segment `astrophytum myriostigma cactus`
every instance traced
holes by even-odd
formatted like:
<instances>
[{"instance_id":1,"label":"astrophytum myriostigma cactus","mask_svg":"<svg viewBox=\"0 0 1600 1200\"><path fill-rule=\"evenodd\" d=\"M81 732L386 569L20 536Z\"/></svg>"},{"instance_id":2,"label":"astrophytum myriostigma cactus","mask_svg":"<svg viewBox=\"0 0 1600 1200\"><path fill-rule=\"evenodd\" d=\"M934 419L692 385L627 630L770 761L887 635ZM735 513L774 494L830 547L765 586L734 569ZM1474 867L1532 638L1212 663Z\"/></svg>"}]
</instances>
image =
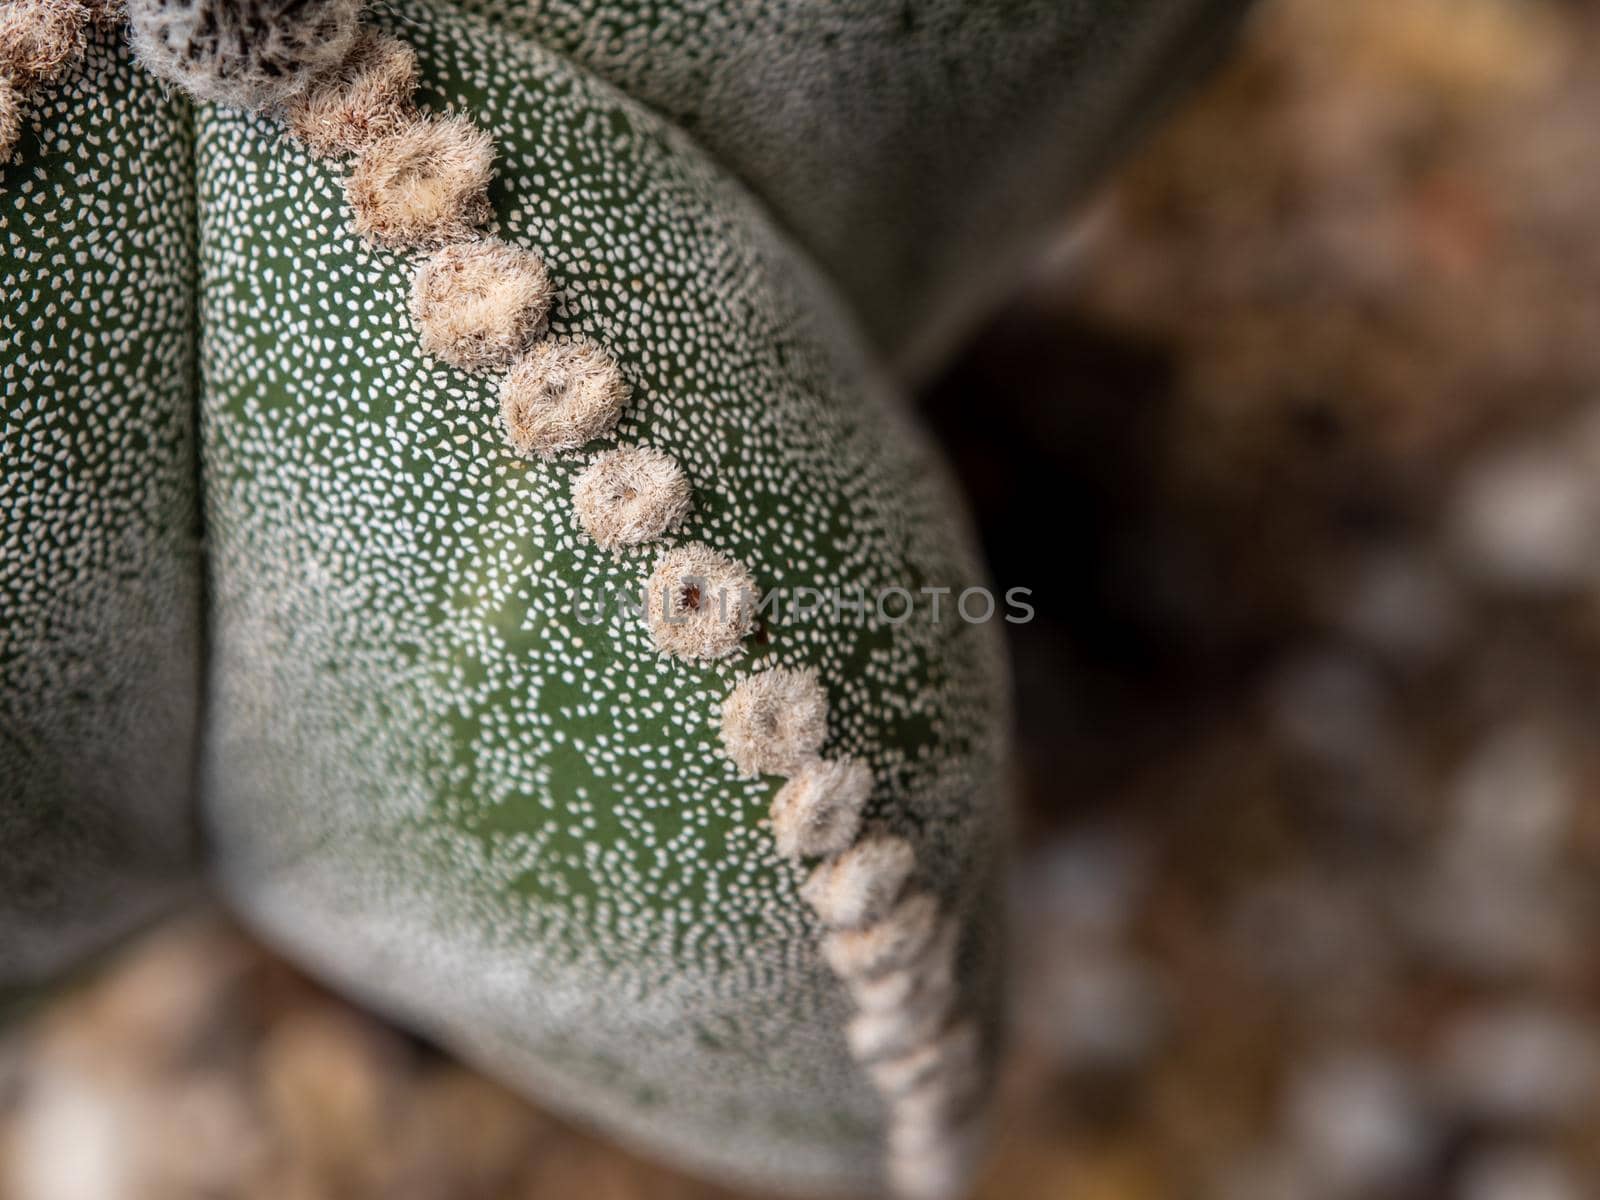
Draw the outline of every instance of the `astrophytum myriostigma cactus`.
<instances>
[{"instance_id":1,"label":"astrophytum myriostigma cactus","mask_svg":"<svg viewBox=\"0 0 1600 1200\"><path fill-rule=\"evenodd\" d=\"M983 582L952 488L877 360L934 339L1042 229L1043 200L1013 197L1029 161L1058 197L1166 80L1202 18L1223 26L1235 3L903 4L887 25L870 6L781 3L672 10L623 3L551 6L336 0L131 0L126 10L65 0L7 0L0 15L0 115L19 114L0 181L0 377L5 387L0 504L0 988L32 988L173 902L204 868L248 922L311 970L544 1100L691 1166L767 1187L952 1193L972 1161L996 1042L1006 694L996 629L926 602Z\"/></svg>"}]
</instances>

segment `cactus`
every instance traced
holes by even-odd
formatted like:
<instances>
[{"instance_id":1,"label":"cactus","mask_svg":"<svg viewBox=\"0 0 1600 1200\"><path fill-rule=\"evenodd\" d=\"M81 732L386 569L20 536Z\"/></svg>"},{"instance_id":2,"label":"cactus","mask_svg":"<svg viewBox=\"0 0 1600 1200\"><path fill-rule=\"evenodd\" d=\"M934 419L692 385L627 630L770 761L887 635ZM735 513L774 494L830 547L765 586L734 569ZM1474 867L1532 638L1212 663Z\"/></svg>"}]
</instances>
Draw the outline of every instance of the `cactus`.
<instances>
[{"instance_id":1,"label":"cactus","mask_svg":"<svg viewBox=\"0 0 1600 1200\"><path fill-rule=\"evenodd\" d=\"M131 0L131 54L108 12L64 0L14 0L0 92L23 98L16 158L0 178L7 311L0 315L0 377L6 384L0 707L7 857L0 867L0 988L33 986L177 899L203 863L247 921L313 971L541 1098L689 1165L758 1186L839 1191L890 1183L904 1195L949 1195L970 1168L997 1031L1006 696L996 629L925 608L908 621L872 598L982 582L950 484L849 312L853 301L892 349L940 324L950 280L844 269L855 253L815 187L790 189L781 156L741 149L741 113L692 84L712 43L742 66L772 35L723 42L708 26L652 55L660 77L575 32L644 20L600 7L545 26L490 7L397 0L358 18L354 0ZM998 43L934 2L885 43L865 16L843 23L847 91L886 68L915 94L943 96L922 21L970 33L984 69L994 46L1038 40L1052 62L1098 43L1026 10ZM905 174L930 148L896 143L897 164L837 146L847 221L871 243L903 206ZM852 292L848 302L731 171L730 162ZM859 606L820 615L786 603L808 588ZM1152 46L1186 5L1151 3L1143 27ZM685 120L722 159L587 66ZM1118 111L1151 80L1135 68L1109 92ZM972 117L1007 129L1005 90ZM1081 156L1113 129L1108 112L1066 157ZM823 116L852 98L798 89ZM800 66L826 19L811 9ZM777 113L756 144L794 133ZM16 47L48 49L39 70Z\"/></svg>"}]
</instances>

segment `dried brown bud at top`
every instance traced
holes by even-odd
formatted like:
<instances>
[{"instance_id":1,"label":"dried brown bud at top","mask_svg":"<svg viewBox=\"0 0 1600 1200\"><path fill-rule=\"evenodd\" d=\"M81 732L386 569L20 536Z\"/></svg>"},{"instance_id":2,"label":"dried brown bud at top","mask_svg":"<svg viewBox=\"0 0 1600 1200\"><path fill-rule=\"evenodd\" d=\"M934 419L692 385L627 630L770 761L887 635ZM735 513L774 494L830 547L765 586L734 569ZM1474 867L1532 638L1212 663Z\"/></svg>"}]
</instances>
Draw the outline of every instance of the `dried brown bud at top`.
<instances>
[{"instance_id":1,"label":"dried brown bud at top","mask_svg":"<svg viewBox=\"0 0 1600 1200\"><path fill-rule=\"evenodd\" d=\"M664 553L646 584L644 598L646 624L658 651L689 660L719 659L734 653L753 627L758 595L753 576L735 560L701 544L691 544Z\"/></svg>"},{"instance_id":2,"label":"dried brown bud at top","mask_svg":"<svg viewBox=\"0 0 1600 1200\"><path fill-rule=\"evenodd\" d=\"M828 699L814 669L793 670L779 667L753 674L740 682L722 706L721 733L726 752L742 775L792 774L819 752L826 734Z\"/></svg>"},{"instance_id":3,"label":"dried brown bud at top","mask_svg":"<svg viewBox=\"0 0 1600 1200\"><path fill-rule=\"evenodd\" d=\"M6 75L0 75L0 164L7 162L14 151L21 132L22 122L22 97L16 85Z\"/></svg>"},{"instance_id":4,"label":"dried brown bud at top","mask_svg":"<svg viewBox=\"0 0 1600 1200\"><path fill-rule=\"evenodd\" d=\"M361 152L345 186L358 234L390 247L433 245L469 238L491 214L487 195L495 153L493 138L462 115L421 118L373 142Z\"/></svg>"},{"instance_id":5,"label":"dried brown bud at top","mask_svg":"<svg viewBox=\"0 0 1600 1200\"><path fill-rule=\"evenodd\" d=\"M415 119L414 96L418 81L417 62L414 51L402 41L367 28L361 32L348 58L330 74L320 77L286 105L284 115L288 131L318 158L358 152L379 138L393 134Z\"/></svg>"},{"instance_id":6,"label":"dried brown bud at top","mask_svg":"<svg viewBox=\"0 0 1600 1200\"><path fill-rule=\"evenodd\" d=\"M507 364L545 330L555 290L542 260L532 251L491 239L449 245L437 251L418 268L413 282L411 312L424 351L464 370L483 370Z\"/></svg>"},{"instance_id":7,"label":"dried brown bud at top","mask_svg":"<svg viewBox=\"0 0 1600 1200\"><path fill-rule=\"evenodd\" d=\"M788 858L836 855L849 847L860 827L862 812L872 788L872 774L862 763L846 758L837 760L810 759L793 775L775 797L770 814L779 853Z\"/></svg>"},{"instance_id":8,"label":"dried brown bud at top","mask_svg":"<svg viewBox=\"0 0 1600 1200\"><path fill-rule=\"evenodd\" d=\"M264 109L287 100L346 57L356 37L361 0L127 0L134 53L151 72L201 99L252 110Z\"/></svg>"},{"instance_id":9,"label":"dried brown bud at top","mask_svg":"<svg viewBox=\"0 0 1600 1200\"><path fill-rule=\"evenodd\" d=\"M677 463L669 456L658 450L643 447L613 450L600 455L576 480L573 491L575 510L585 531L601 547L612 550L649 541L676 527L687 515L692 501L690 485Z\"/></svg>"},{"instance_id":10,"label":"dried brown bud at top","mask_svg":"<svg viewBox=\"0 0 1600 1200\"><path fill-rule=\"evenodd\" d=\"M9 75L19 91L39 83L48 83L57 78L68 63L82 52L90 13L80 0L9 0L0 6L0 74Z\"/></svg>"},{"instance_id":11,"label":"dried brown bud at top","mask_svg":"<svg viewBox=\"0 0 1600 1200\"><path fill-rule=\"evenodd\" d=\"M877 835L868 837L836 858L816 867L801 889L802 896L830 928L856 928L881 918L898 899L914 868L915 856L910 843L898 836Z\"/></svg>"},{"instance_id":12,"label":"dried brown bud at top","mask_svg":"<svg viewBox=\"0 0 1600 1200\"><path fill-rule=\"evenodd\" d=\"M932 942L940 928L939 902L930 893L915 893L902 900L882 919L861 929L838 930L827 935L822 940L822 956L835 973L848 980L861 980L879 977L914 962Z\"/></svg>"},{"instance_id":13,"label":"dried brown bud at top","mask_svg":"<svg viewBox=\"0 0 1600 1200\"><path fill-rule=\"evenodd\" d=\"M521 454L549 457L559 452L575 450L613 429L630 392L614 359L602 348L588 341L563 342L547 341L537 344L515 363L503 382L500 394L502 418L511 444Z\"/></svg>"}]
</instances>

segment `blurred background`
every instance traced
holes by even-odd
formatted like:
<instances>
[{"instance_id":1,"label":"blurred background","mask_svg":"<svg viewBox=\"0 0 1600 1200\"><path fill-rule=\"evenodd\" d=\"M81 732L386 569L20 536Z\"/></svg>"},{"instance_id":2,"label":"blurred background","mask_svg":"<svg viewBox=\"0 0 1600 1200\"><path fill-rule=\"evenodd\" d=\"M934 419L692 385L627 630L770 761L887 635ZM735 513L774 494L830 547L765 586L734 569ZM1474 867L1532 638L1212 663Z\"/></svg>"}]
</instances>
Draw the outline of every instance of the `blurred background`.
<instances>
[{"instance_id":1,"label":"blurred background","mask_svg":"<svg viewBox=\"0 0 1600 1200\"><path fill-rule=\"evenodd\" d=\"M1568 0L1266 0L1227 66L1109 183L1029 285L922 399L971 494L997 582L1034 589L1035 622L1012 627L1021 725L1013 1050L980 1197L996 1200L1589 1200L1600 1195L1600 78L1600 6ZM0 1195L9 1200L632 1200L732 1200L732 1194L661 1170L562 1124L307 981L217 914L197 914L154 932L0 1042Z\"/></svg>"}]
</instances>

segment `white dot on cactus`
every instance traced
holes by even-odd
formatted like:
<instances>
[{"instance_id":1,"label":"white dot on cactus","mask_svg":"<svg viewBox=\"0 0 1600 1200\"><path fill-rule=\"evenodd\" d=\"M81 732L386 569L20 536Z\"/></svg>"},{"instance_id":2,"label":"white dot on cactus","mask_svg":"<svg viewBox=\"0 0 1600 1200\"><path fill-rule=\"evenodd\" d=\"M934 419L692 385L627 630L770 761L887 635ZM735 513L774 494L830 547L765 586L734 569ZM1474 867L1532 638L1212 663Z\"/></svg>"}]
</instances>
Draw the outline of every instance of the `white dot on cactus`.
<instances>
[{"instance_id":1,"label":"white dot on cactus","mask_svg":"<svg viewBox=\"0 0 1600 1200\"><path fill-rule=\"evenodd\" d=\"M609 432L616 424L630 391L614 359L602 348L588 341L557 342L552 340L539 343L517 360L503 381L500 392L501 416L509 442L521 454L545 457L577 449Z\"/></svg>"},{"instance_id":2,"label":"white dot on cactus","mask_svg":"<svg viewBox=\"0 0 1600 1200\"><path fill-rule=\"evenodd\" d=\"M872 790L872 772L863 764L848 758L833 760L816 759L806 762L777 793L770 812L778 852L787 858L815 857L839 854L850 846L859 831L863 810Z\"/></svg>"},{"instance_id":3,"label":"white dot on cactus","mask_svg":"<svg viewBox=\"0 0 1600 1200\"><path fill-rule=\"evenodd\" d=\"M38 84L52 82L83 49L90 12L79 0L8 0L0 9L0 75L9 77L19 92Z\"/></svg>"},{"instance_id":4,"label":"white dot on cactus","mask_svg":"<svg viewBox=\"0 0 1600 1200\"><path fill-rule=\"evenodd\" d=\"M491 213L486 191L493 174L495 147L492 137L461 115L420 118L367 145L361 152L345 184L355 230L365 238L390 247L430 246L470 238Z\"/></svg>"},{"instance_id":5,"label":"white dot on cactus","mask_svg":"<svg viewBox=\"0 0 1600 1200\"><path fill-rule=\"evenodd\" d=\"M199 99L250 110L260 110L279 104L303 90L317 76L341 63L357 36L361 0L127 0L134 52L147 69Z\"/></svg>"},{"instance_id":6,"label":"white dot on cactus","mask_svg":"<svg viewBox=\"0 0 1600 1200\"><path fill-rule=\"evenodd\" d=\"M702 544L692 544L667 551L658 561L644 588L645 620L654 645L662 653L691 661L719 659L733 654L753 628L758 597L754 577L737 561Z\"/></svg>"},{"instance_id":7,"label":"white dot on cactus","mask_svg":"<svg viewBox=\"0 0 1600 1200\"><path fill-rule=\"evenodd\" d=\"M876 834L867 837L835 858L817 865L801 889L801 895L827 926L837 929L859 927L882 917L899 898L916 865L913 847L905 839L889 835Z\"/></svg>"},{"instance_id":8,"label":"white dot on cactus","mask_svg":"<svg viewBox=\"0 0 1600 1200\"><path fill-rule=\"evenodd\" d=\"M578 476L573 488L574 507L582 528L597 545L614 550L651 541L676 528L687 517L692 501L691 485L672 456L651 447L623 448L602 454Z\"/></svg>"},{"instance_id":9,"label":"white dot on cactus","mask_svg":"<svg viewBox=\"0 0 1600 1200\"><path fill-rule=\"evenodd\" d=\"M815 670L777 667L756 673L740 681L721 708L721 736L726 753L742 775L793 774L818 753L827 732L828 698Z\"/></svg>"},{"instance_id":10,"label":"white dot on cactus","mask_svg":"<svg viewBox=\"0 0 1600 1200\"><path fill-rule=\"evenodd\" d=\"M882 919L860 929L836 930L824 936L821 949L825 961L836 974L847 979L872 979L910 964L928 948L939 930L940 914L938 901L929 893L913 893L902 900Z\"/></svg>"},{"instance_id":11,"label":"white dot on cactus","mask_svg":"<svg viewBox=\"0 0 1600 1200\"><path fill-rule=\"evenodd\" d=\"M435 252L418 267L412 283L411 314L424 351L464 370L484 370L509 364L534 339L544 333L555 291L543 260L533 251L492 239L448 245Z\"/></svg>"},{"instance_id":12,"label":"white dot on cactus","mask_svg":"<svg viewBox=\"0 0 1600 1200\"><path fill-rule=\"evenodd\" d=\"M315 157L326 157L359 152L377 139L395 133L416 118L414 99L418 71L415 51L397 39L370 29L362 31L347 58L333 71L321 77L285 105L284 116L287 131Z\"/></svg>"}]
</instances>

